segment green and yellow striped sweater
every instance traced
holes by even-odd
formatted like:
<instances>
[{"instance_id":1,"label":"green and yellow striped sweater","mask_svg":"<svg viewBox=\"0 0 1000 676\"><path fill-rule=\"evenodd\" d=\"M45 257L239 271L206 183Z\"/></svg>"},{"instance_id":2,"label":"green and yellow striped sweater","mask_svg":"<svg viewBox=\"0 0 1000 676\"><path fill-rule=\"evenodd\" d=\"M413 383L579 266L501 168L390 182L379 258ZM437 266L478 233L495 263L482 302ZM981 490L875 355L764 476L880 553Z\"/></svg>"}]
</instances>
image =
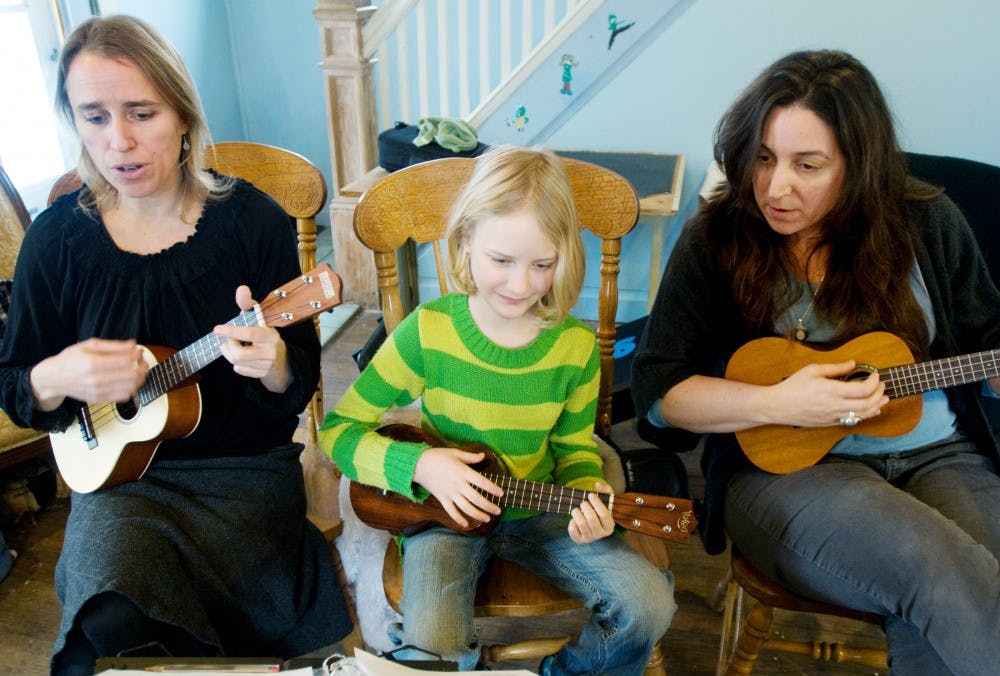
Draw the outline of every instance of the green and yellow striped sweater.
<instances>
[{"instance_id":1,"label":"green and yellow striped sweater","mask_svg":"<svg viewBox=\"0 0 1000 676\"><path fill-rule=\"evenodd\" d=\"M415 465L426 444L393 441L374 432L386 410L407 405L421 397L421 426L433 435L455 445L482 443L493 449L511 476L589 490L603 477L600 458L593 435L600 375L599 356L593 330L571 316L557 326L544 329L530 345L515 349L497 346L480 331L469 313L467 295L450 294L419 306L393 331L368 366L325 419L319 434L320 443L343 473L351 479L423 500L429 493L413 483ZM504 518L515 518L527 513L506 509Z\"/></svg>"}]
</instances>

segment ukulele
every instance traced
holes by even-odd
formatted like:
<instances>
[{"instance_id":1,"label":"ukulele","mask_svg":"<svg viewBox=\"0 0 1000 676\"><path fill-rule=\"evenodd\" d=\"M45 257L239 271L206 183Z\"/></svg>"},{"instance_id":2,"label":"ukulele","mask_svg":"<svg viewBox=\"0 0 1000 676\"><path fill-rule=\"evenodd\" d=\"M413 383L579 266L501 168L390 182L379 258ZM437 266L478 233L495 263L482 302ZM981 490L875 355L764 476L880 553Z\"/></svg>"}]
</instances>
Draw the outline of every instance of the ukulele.
<instances>
[{"instance_id":1,"label":"ukulele","mask_svg":"<svg viewBox=\"0 0 1000 676\"><path fill-rule=\"evenodd\" d=\"M64 431L50 434L51 445L60 472L69 487L80 493L87 493L141 478L162 441L186 437L194 431L201 417L201 396L194 375L221 355L221 344L226 340L210 333L179 351L159 346L141 346L143 356L150 368L143 384L131 400L121 403L84 404L76 412L76 423ZM275 328L293 325L340 304L342 283L340 277L325 263L273 291L252 309L241 313L226 324L237 326L266 326Z\"/></svg>"},{"instance_id":2,"label":"ukulele","mask_svg":"<svg viewBox=\"0 0 1000 676\"><path fill-rule=\"evenodd\" d=\"M401 494L352 481L350 485L350 501L359 519L371 527L397 534L411 535L436 525L441 525L463 533L485 534L495 526L499 518L495 516L483 523L471 521L465 527L452 519L433 495L420 504ZM609 494L596 493L609 508L616 524L626 529L666 540L687 543L697 523L690 500L637 493ZM501 498L483 493L489 499L502 507L518 508L569 515L592 492L541 482L513 478L503 473L493 452L481 443L461 447L470 452L485 452L486 458L474 467L505 491ZM382 426L375 431L397 441L424 442L440 448L447 445L419 427L396 423Z\"/></svg>"},{"instance_id":3,"label":"ukulele","mask_svg":"<svg viewBox=\"0 0 1000 676\"><path fill-rule=\"evenodd\" d=\"M901 436L915 428L922 416L923 398L916 395L929 391L985 380L1000 375L1000 350L992 350L918 363L902 339L888 332L872 332L858 337L834 349L819 349L780 337L765 337L748 342L734 353L728 364L725 377L730 380L761 385L774 385L810 363L832 363L854 359L858 366L845 380L865 378L876 371L890 400L877 417L863 420L855 426L801 427L782 425L766 425L735 432L737 441L748 458L759 468L775 474L785 474L816 464L841 438L856 434L883 437Z\"/></svg>"}]
</instances>

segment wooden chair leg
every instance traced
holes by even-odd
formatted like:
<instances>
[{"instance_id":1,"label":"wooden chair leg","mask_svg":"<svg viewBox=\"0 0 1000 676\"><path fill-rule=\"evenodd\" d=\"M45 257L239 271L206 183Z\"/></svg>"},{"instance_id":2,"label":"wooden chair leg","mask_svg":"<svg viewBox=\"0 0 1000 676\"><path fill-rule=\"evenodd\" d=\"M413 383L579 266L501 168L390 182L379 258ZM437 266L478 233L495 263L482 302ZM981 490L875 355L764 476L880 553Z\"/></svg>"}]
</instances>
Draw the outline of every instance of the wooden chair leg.
<instances>
[{"instance_id":1,"label":"wooden chair leg","mask_svg":"<svg viewBox=\"0 0 1000 676\"><path fill-rule=\"evenodd\" d=\"M884 670L888 668L885 650L851 647L835 642L830 643L822 641L792 641L776 639L768 639L763 646L768 649L805 656L817 661L823 661L837 663L847 662Z\"/></svg>"},{"instance_id":2,"label":"wooden chair leg","mask_svg":"<svg viewBox=\"0 0 1000 676\"><path fill-rule=\"evenodd\" d=\"M344 595L352 625L352 632L341 641L344 654L353 656L355 648L365 649L366 645L361 631L361 627L356 608L344 567L335 540L329 544L337 578Z\"/></svg>"},{"instance_id":3,"label":"wooden chair leg","mask_svg":"<svg viewBox=\"0 0 1000 676\"><path fill-rule=\"evenodd\" d=\"M752 672L762 646L767 639L773 618L773 608L762 604L756 603L747 615L745 626L739 637L730 662L727 666L725 674L729 676L736 674L748 674Z\"/></svg>"},{"instance_id":4,"label":"wooden chair leg","mask_svg":"<svg viewBox=\"0 0 1000 676\"><path fill-rule=\"evenodd\" d=\"M663 654L660 645L659 640L654 646L644 671L644 676L666 676Z\"/></svg>"},{"instance_id":5,"label":"wooden chair leg","mask_svg":"<svg viewBox=\"0 0 1000 676\"><path fill-rule=\"evenodd\" d=\"M723 615L723 619L720 638L719 653L716 671L716 676L722 676L735 651L735 646L739 638L740 620L742 613L743 590L732 578L731 573L725 577L728 581L725 588Z\"/></svg>"},{"instance_id":6,"label":"wooden chair leg","mask_svg":"<svg viewBox=\"0 0 1000 676\"><path fill-rule=\"evenodd\" d=\"M509 645L495 644L481 647L481 654L483 661L493 664L515 660L539 659L544 656L557 653L561 648L572 640L572 636L556 637L522 641Z\"/></svg>"},{"instance_id":7,"label":"wooden chair leg","mask_svg":"<svg viewBox=\"0 0 1000 676\"><path fill-rule=\"evenodd\" d=\"M555 654L573 638L569 636L540 639L519 642L513 645L490 645L481 647L481 657L484 662L493 664L515 660L535 659L541 656ZM664 659L659 641L654 646L642 676L666 676Z\"/></svg>"},{"instance_id":8,"label":"wooden chair leg","mask_svg":"<svg viewBox=\"0 0 1000 676\"><path fill-rule=\"evenodd\" d=\"M730 586L733 582L733 574L731 568L726 574L716 585L709 603L711 609L717 612L722 612Z\"/></svg>"}]
</instances>

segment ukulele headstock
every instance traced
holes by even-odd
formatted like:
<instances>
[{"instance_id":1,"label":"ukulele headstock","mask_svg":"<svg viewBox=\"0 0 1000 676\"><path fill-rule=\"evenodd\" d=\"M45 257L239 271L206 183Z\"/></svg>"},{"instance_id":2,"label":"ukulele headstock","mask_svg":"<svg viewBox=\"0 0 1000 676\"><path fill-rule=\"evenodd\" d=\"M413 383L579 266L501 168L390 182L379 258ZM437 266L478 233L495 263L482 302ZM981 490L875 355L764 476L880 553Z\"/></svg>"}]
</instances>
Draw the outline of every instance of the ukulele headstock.
<instances>
[{"instance_id":1,"label":"ukulele headstock","mask_svg":"<svg viewBox=\"0 0 1000 676\"><path fill-rule=\"evenodd\" d=\"M637 493L621 493L614 496L612 515L618 525L629 530L659 538L681 543L687 543L697 523L691 500L679 498Z\"/></svg>"},{"instance_id":2,"label":"ukulele headstock","mask_svg":"<svg viewBox=\"0 0 1000 676\"><path fill-rule=\"evenodd\" d=\"M328 263L323 263L310 271L299 276L271 292L258 304L266 326L277 328L291 325L337 306L342 303L342 280Z\"/></svg>"}]
</instances>

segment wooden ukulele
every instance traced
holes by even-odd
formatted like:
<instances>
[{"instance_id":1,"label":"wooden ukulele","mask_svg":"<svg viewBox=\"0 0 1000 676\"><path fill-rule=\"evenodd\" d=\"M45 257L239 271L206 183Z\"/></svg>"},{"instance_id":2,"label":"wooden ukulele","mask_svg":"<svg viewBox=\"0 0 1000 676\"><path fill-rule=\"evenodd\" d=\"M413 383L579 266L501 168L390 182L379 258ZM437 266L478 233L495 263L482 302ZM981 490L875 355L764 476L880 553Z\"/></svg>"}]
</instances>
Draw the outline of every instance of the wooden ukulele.
<instances>
[{"instance_id":1,"label":"wooden ukulele","mask_svg":"<svg viewBox=\"0 0 1000 676\"><path fill-rule=\"evenodd\" d=\"M123 403L85 404L77 410L77 424L62 432L49 434L58 469L68 486L77 492L86 493L140 478L144 474L161 442L187 436L194 431L201 417L201 395L193 375L221 355L221 345L225 339L209 334L179 351L159 346L142 346L145 360L151 367L143 384L131 400ZM271 292L252 309L241 313L227 323L231 325L281 327L293 325L341 303L341 278L325 263Z\"/></svg>"},{"instance_id":2,"label":"wooden ukulele","mask_svg":"<svg viewBox=\"0 0 1000 676\"><path fill-rule=\"evenodd\" d=\"M992 350L918 363L902 339L888 332L872 332L858 337L835 349L823 350L784 338L768 337L750 341L735 352L729 362L726 372L726 379L761 385L774 385L810 363L832 363L854 359L858 366L846 379L867 378L873 371L878 373L890 401L878 417L863 420L856 426L800 427L781 425L764 425L735 433L740 446L749 459L759 468L777 474L789 473L815 464L842 438L855 434L883 437L899 436L912 430L921 420L923 399L917 395L928 391L980 381L1000 375L1000 350Z\"/></svg>"},{"instance_id":3,"label":"wooden ukulele","mask_svg":"<svg viewBox=\"0 0 1000 676\"><path fill-rule=\"evenodd\" d=\"M433 496L418 504L400 494L351 481L350 488L351 503L360 520L371 527L399 534L411 535L436 525L441 525L459 532L484 534L493 528L499 517L495 517L484 523L472 522L464 527L453 520ZM616 524L629 530L666 540L687 543L697 522L689 499L632 493L610 495L597 493L608 506ZM488 447L477 445L462 446L462 450L486 453L486 459L476 466L482 474L504 490L503 497L486 496L502 507L518 508L569 515L591 492L547 483L512 478L502 472L495 456ZM398 441L424 442L438 448L447 445L419 427L399 423L381 426L376 432Z\"/></svg>"}]
</instances>

